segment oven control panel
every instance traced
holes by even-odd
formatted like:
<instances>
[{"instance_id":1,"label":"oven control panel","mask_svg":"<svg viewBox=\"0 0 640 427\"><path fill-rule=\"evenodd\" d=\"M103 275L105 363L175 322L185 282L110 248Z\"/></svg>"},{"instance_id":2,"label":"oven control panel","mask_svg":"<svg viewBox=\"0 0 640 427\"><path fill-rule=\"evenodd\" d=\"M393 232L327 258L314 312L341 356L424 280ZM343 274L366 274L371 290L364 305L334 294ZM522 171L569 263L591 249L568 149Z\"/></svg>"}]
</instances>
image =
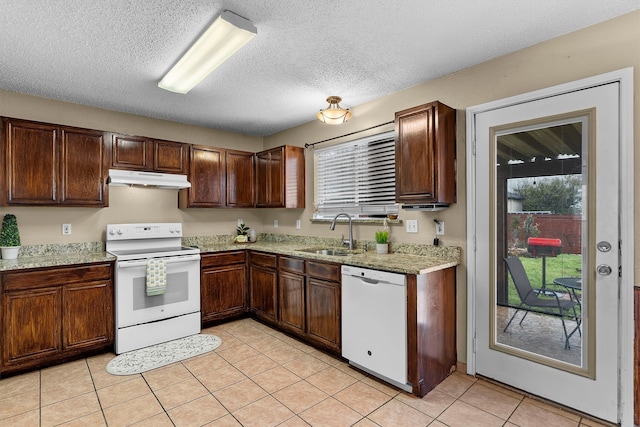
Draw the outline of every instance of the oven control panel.
<instances>
[{"instance_id":1,"label":"oven control panel","mask_svg":"<svg viewBox=\"0 0 640 427\"><path fill-rule=\"evenodd\" d=\"M182 236L182 223L139 223L137 224L107 224L106 235L107 240L121 240L144 239L174 238Z\"/></svg>"}]
</instances>

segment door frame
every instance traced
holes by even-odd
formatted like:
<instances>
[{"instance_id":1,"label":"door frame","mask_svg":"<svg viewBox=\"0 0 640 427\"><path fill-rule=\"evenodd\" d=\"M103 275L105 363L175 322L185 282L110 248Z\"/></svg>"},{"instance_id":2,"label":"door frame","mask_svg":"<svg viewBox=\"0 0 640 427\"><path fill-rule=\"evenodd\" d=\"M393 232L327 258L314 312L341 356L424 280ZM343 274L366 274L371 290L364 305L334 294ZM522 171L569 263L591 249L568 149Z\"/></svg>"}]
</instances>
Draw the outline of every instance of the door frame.
<instances>
[{"instance_id":1,"label":"door frame","mask_svg":"<svg viewBox=\"0 0 640 427\"><path fill-rule=\"evenodd\" d=\"M634 140L633 117L633 67L603 74L467 108L466 113L466 124L467 146L466 150L467 242L467 374L476 375L475 351L476 341L475 302L476 298L476 227L475 222L476 200L475 181L476 167L475 160L476 132L475 119L477 114L497 109L610 83L619 83L620 119L620 234L621 268L620 272L619 315L619 339L618 358L619 362L618 381L619 400L618 417L622 426L633 426L633 410L634 316L633 298L634 280L634 246L633 157ZM626 240L621 236L633 236Z\"/></svg>"}]
</instances>

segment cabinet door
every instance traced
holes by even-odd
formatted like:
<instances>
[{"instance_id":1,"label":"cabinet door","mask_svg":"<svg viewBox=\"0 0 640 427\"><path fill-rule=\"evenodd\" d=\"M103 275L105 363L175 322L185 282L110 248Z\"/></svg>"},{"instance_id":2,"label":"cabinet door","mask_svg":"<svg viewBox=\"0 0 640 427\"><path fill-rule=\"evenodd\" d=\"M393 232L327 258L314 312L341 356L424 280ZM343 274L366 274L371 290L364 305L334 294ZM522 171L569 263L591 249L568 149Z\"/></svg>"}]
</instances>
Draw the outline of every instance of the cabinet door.
<instances>
[{"instance_id":1,"label":"cabinet door","mask_svg":"<svg viewBox=\"0 0 640 427\"><path fill-rule=\"evenodd\" d=\"M280 326L284 329L290 330L303 336L305 326L304 322L305 316L305 276L284 271L280 271L279 276L279 322Z\"/></svg>"},{"instance_id":2,"label":"cabinet door","mask_svg":"<svg viewBox=\"0 0 640 427\"><path fill-rule=\"evenodd\" d=\"M284 197L283 203L285 208L305 208L305 161L304 148L292 146L285 146L283 151L284 155L284 180L282 184Z\"/></svg>"},{"instance_id":3,"label":"cabinet door","mask_svg":"<svg viewBox=\"0 0 640 427\"><path fill-rule=\"evenodd\" d=\"M225 207L224 149L202 146L190 146L189 173L189 180L192 186L188 189L180 190L179 197L179 204L180 208L193 207Z\"/></svg>"},{"instance_id":4,"label":"cabinet door","mask_svg":"<svg viewBox=\"0 0 640 427\"><path fill-rule=\"evenodd\" d=\"M60 288L45 288L26 291L10 292L4 293L2 338L3 367L34 361L57 355L61 352L61 323L60 319L61 293Z\"/></svg>"},{"instance_id":5,"label":"cabinet door","mask_svg":"<svg viewBox=\"0 0 640 427\"><path fill-rule=\"evenodd\" d=\"M11 119L5 121L5 141L6 169L5 173L6 185L6 203L12 205L50 205L59 203L57 192L59 155L58 146L59 132L57 126Z\"/></svg>"},{"instance_id":6,"label":"cabinet door","mask_svg":"<svg viewBox=\"0 0 640 427\"><path fill-rule=\"evenodd\" d=\"M254 153L226 150L226 204L230 207L252 207L255 205L254 178Z\"/></svg>"},{"instance_id":7,"label":"cabinet door","mask_svg":"<svg viewBox=\"0 0 640 427\"><path fill-rule=\"evenodd\" d=\"M153 143L153 150L154 156L153 167L154 171L165 173L186 174L187 172L187 158L189 145L177 142L154 140Z\"/></svg>"},{"instance_id":8,"label":"cabinet door","mask_svg":"<svg viewBox=\"0 0 640 427\"><path fill-rule=\"evenodd\" d=\"M308 337L333 350L340 351L341 345L341 303L340 284L335 282L329 282L312 277L308 277L307 282L306 308L307 332Z\"/></svg>"},{"instance_id":9,"label":"cabinet door","mask_svg":"<svg viewBox=\"0 0 640 427\"><path fill-rule=\"evenodd\" d=\"M454 203L456 199L455 162L455 110L438 102L434 102L402 111L396 113L395 120L396 144L396 201L400 203Z\"/></svg>"},{"instance_id":10,"label":"cabinet door","mask_svg":"<svg viewBox=\"0 0 640 427\"><path fill-rule=\"evenodd\" d=\"M396 150L396 201L401 202L409 202L413 199L435 201L435 154L434 144L435 140L434 113L434 108L421 108L403 112L402 114L398 113L396 117L396 133L397 137Z\"/></svg>"},{"instance_id":11,"label":"cabinet door","mask_svg":"<svg viewBox=\"0 0 640 427\"><path fill-rule=\"evenodd\" d=\"M153 169L153 142L147 138L141 137L112 134L112 167L116 169L122 169L148 171Z\"/></svg>"},{"instance_id":12,"label":"cabinet door","mask_svg":"<svg viewBox=\"0 0 640 427\"><path fill-rule=\"evenodd\" d=\"M277 273L275 269L271 269L258 265L251 264L250 269L250 310L263 319L273 323L277 323Z\"/></svg>"},{"instance_id":13,"label":"cabinet door","mask_svg":"<svg viewBox=\"0 0 640 427\"><path fill-rule=\"evenodd\" d=\"M70 350L88 348L97 348L110 345L113 341L114 331L113 302L113 286L110 280L71 284L63 287L63 350Z\"/></svg>"},{"instance_id":14,"label":"cabinet door","mask_svg":"<svg viewBox=\"0 0 640 427\"><path fill-rule=\"evenodd\" d=\"M256 207L265 207L305 208L305 162L304 151L303 147L282 146L256 154Z\"/></svg>"},{"instance_id":15,"label":"cabinet door","mask_svg":"<svg viewBox=\"0 0 640 427\"><path fill-rule=\"evenodd\" d=\"M246 268L245 264L234 264L236 265L221 266L209 269L203 271L201 277L201 313L203 323L209 321L222 319L232 317L244 313L246 306Z\"/></svg>"},{"instance_id":16,"label":"cabinet door","mask_svg":"<svg viewBox=\"0 0 640 427\"><path fill-rule=\"evenodd\" d=\"M62 127L61 132L60 157L60 203L65 205L88 206L105 206L107 191L107 166L105 160L106 155L104 141L102 132Z\"/></svg>"},{"instance_id":17,"label":"cabinet door","mask_svg":"<svg viewBox=\"0 0 640 427\"><path fill-rule=\"evenodd\" d=\"M257 201L256 205L259 207L284 207L284 190L283 186L284 180L284 167L282 154L284 146L256 154L256 181Z\"/></svg>"}]
</instances>

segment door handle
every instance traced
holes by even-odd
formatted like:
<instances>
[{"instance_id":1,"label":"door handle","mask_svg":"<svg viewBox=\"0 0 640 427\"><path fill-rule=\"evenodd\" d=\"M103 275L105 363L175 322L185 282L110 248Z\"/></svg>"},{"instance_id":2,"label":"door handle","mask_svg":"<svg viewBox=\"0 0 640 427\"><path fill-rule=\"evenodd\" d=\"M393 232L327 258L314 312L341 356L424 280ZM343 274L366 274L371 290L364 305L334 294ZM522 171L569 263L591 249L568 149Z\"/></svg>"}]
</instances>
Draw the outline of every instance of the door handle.
<instances>
[{"instance_id":1,"label":"door handle","mask_svg":"<svg viewBox=\"0 0 640 427\"><path fill-rule=\"evenodd\" d=\"M599 274L603 276L607 276L611 274L612 270L613 269L609 266L604 264L601 264L596 267L598 274Z\"/></svg>"}]
</instances>

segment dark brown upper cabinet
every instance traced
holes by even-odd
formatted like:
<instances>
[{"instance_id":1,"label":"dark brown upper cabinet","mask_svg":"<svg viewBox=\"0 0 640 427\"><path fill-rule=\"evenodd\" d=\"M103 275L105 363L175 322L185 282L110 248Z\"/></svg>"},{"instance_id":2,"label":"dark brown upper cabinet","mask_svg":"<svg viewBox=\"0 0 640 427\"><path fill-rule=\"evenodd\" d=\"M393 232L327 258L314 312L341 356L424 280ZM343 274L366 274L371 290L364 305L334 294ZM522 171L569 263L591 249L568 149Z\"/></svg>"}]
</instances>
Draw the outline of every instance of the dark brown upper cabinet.
<instances>
[{"instance_id":1,"label":"dark brown upper cabinet","mask_svg":"<svg viewBox=\"0 0 640 427\"><path fill-rule=\"evenodd\" d=\"M204 208L214 208L225 207L225 190L226 186L225 173L225 150L213 147L193 145L189 147L189 156L188 179L191 184L191 188L179 190L179 208L185 208L199 207Z\"/></svg>"},{"instance_id":2,"label":"dark brown upper cabinet","mask_svg":"<svg viewBox=\"0 0 640 427\"><path fill-rule=\"evenodd\" d=\"M304 148L286 145L257 153L256 154L256 207L305 208L305 163Z\"/></svg>"},{"instance_id":3,"label":"dark brown upper cabinet","mask_svg":"<svg viewBox=\"0 0 640 427\"><path fill-rule=\"evenodd\" d=\"M453 108L436 101L397 112L395 116L396 153L396 202L407 204L434 203L456 203L456 140L455 133L456 113Z\"/></svg>"},{"instance_id":4,"label":"dark brown upper cabinet","mask_svg":"<svg viewBox=\"0 0 640 427\"><path fill-rule=\"evenodd\" d=\"M187 168L188 144L176 142L152 139L143 137L114 134L110 134L112 147L112 168L143 171L151 171L165 173L187 174Z\"/></svg>"},{"instance_id":5,"label":"dark brown upper cabinet","mask_svg":"<svg viewBox=\"0 0 640 427\"><path fill-rule=\"evenodd\" d=\"M5 171L2 177L5 182L0 186L5 195L1 198L6 205L31 205L104 207L108 205L107 187L108 153L105 147L103 133L99 131L7 118L3 118L2 153L4 157Z\"/></svg>"},{"instance_id":6,"label":"dark brown upper cabinet","mask_svg":"<svg viewBox=\"0 0 640 427\"><path fill-rule=\"evenodd\" d=\"M255 206L255 195L254 184L255 180L254 153L232 150L225 150L226 201L226 206L238 208L250 208Z\"/></svg>"},{"instance_id":7,"label":"dark brown upper cabinet","mask_svg":"<svg viewBox=\"0 0 640 427\"><path fill-rule=\"evenodd\" d=\"M249 208L254 207L255 193L253 184L255 172L254 163L254 153L234 150L228 150L207 146L198 146L192 145L189 150L188 180L193 187L179 191L179 208L186 208L200 207L209 208L220 208L224 207L239 208Z\"/></svg>"},{"instance_id":8,"label":"dark brown upper cabinet","mask_svg":"<svg viewBox=\"0 0 640 427\"><path fill-rule=\"evenodd\" d=\"M159 172L181 174L187 174L188 158L188 150L189 144L184 143L160 140L153 140L153 170Z\"/></svg>"}]
</instances>

